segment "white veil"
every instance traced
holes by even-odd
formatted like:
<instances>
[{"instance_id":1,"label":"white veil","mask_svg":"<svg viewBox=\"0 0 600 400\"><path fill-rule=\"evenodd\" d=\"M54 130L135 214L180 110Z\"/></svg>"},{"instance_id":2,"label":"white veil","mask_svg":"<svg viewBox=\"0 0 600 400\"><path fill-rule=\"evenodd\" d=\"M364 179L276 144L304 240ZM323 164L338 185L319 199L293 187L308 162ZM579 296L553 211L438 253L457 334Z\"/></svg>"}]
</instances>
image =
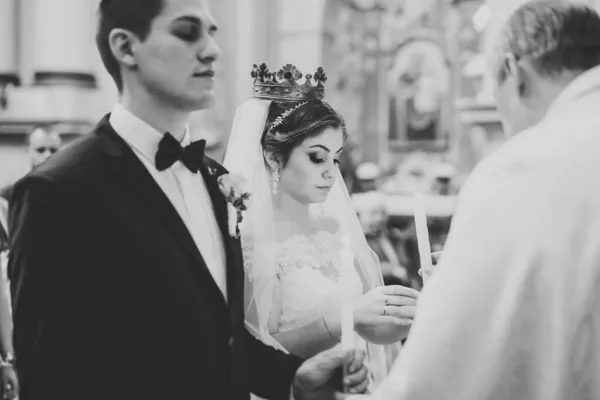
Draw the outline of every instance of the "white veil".
<instances>
[{"instance_id":1,"label":"white veil","mask_svg":"<svg viewBox=\"0 0 600 400\"><path fill-rule=\"evenodd\" d=\"M246 180L247 190L250 194L250 203L240 227L244 252L244 266L246 270L245 301L246 325L249 331L265 343L281 350L286 351L269 333L268 322L272 304L273 291L278 278L273 244L277 242L271 191L270 174L264 159L261 141L271 102L267 100L251 99L239 106L235 115L231 135L223 164L230 173L240 175ZM364 292L383 284L379 260L368 244L340 172L338 170L335 183L326 201L313 206L313 212L336 218L340 225L341 234L349 236L355 260L355 265L363 283ZM392 345L377 345L368 343L369 364L376 382L381 382L387 375L401 347L400 343Z\"/></svg>"},{"instance_id":2,"label":"white veil","mask_svg":"<svg viewBox=\"0 0 600 400\"><path fill-rule=\"evenodd\" d=\"M246 273L246 283L244 288L246 325L249 331L264 342L284 351L286 350L270 335L267 327L272 301L273 289L277 279L275 258L273 246L275 235L273 208L271 196L270 175L265 165L261 143L261 139L271 102L267 100L251 99L239 106L236 112L230 137L224 160L224 165L230 173L243 177L247 185L246 191L250 194L249 208L244 214L240 227L244 257L244 266Z\"/></svg>"}]
</instances>

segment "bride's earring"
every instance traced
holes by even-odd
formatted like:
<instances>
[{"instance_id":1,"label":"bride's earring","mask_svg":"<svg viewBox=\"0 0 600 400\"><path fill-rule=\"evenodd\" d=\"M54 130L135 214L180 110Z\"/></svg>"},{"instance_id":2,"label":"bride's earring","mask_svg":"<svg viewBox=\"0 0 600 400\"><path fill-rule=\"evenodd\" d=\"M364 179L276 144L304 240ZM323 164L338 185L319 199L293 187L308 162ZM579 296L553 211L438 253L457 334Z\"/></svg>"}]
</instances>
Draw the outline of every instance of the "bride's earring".
<instances>
[{"instance_id":1,"label":"bride's earring","mask_svg":"<svg viewBox=\"0 0 600 400\"><path fill-rule=\"evenodd\" d=\"M272 177L272 192L273 194L277 194L277 191L279 183L280 177L279 170L280 169L276 168L273 170Z\"/></svg>"}]
</instances>

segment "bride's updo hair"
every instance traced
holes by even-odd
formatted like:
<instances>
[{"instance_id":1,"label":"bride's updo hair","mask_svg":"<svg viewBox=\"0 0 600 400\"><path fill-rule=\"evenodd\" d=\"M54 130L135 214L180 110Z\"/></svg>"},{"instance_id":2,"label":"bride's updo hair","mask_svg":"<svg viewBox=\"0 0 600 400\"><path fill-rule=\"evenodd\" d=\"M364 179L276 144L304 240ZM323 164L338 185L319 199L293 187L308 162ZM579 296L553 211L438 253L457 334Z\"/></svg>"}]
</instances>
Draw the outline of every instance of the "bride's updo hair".
<instances>
[{"instance_id":1,"label":"bride's updo hair","mask_svg":"<svg viewBox=\"0 0 600 400\"><path fill-rule=\"evenodd\" d=\"M320 134L329 128L342 129L345 142L347 138L347 132L344 120L328 103L322 100L310 100L294 102L279 102L275 101L271 103L261 142L264 151L275 156L284 168L285 167L293 150L305 140Z\"/></svg>"}]
</instances>

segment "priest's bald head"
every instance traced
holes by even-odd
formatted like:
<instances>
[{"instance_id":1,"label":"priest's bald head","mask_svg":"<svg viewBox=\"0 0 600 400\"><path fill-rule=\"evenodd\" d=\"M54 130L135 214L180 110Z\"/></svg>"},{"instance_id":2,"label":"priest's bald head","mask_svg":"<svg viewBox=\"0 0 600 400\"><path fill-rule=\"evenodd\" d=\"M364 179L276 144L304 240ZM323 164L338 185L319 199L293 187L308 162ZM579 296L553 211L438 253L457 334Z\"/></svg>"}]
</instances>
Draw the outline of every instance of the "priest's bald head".
<instances>
[{"instance_id":1,"label":"priest's bald head","mask_svg":"<svg viewBox=\"0 0 600 400\"><path fill-rule=\"evenodd\" d=\"M554 1L535 1L523 5L513 13L504 26L492 60L494 91L505 132L509 134L517 133L538 123L546 113L552 103L565 88L576 78L583 73L600 66L600 15L590 7Z\"/></svg>"}]
</instances>

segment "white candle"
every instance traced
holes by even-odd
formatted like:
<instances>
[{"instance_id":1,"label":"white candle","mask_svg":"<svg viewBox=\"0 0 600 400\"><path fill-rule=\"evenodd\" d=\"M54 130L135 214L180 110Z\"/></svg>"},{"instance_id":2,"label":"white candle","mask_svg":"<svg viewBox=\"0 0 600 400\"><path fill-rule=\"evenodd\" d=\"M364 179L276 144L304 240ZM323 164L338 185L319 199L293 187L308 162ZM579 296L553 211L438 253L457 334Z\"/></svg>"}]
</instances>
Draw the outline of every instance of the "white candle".
<instances>
[{"instance_id":1,"label":"white candle","mask_svg":"<svg viewBox=\"0 0 600 400\"><path fill-rule=\"evenodd\" d=\"M433 269L431 258L431 249L428 230L427 221L426 210L423 196L420 194L416 194L414 198L414 216L417 239L423 282L425 284Z\"/></svg>"},{"instance_id":2,"label":"white candle","mask_svg":"<svg viewBox=\"0 0 600 400\"><path fill-rule=\"evenodd\" d=\"M340 259L341 263L340 268L340 283L343 289L341 316L341 340L342 346L346 349L353 349L355 336L354 331L353 304L354 300L351 289L352 280L351 275L352 268L354 268L354 256L351 247L350 238L346 235L343 239L343 246L340 252Z\"/></svg>"}]
</instances>

